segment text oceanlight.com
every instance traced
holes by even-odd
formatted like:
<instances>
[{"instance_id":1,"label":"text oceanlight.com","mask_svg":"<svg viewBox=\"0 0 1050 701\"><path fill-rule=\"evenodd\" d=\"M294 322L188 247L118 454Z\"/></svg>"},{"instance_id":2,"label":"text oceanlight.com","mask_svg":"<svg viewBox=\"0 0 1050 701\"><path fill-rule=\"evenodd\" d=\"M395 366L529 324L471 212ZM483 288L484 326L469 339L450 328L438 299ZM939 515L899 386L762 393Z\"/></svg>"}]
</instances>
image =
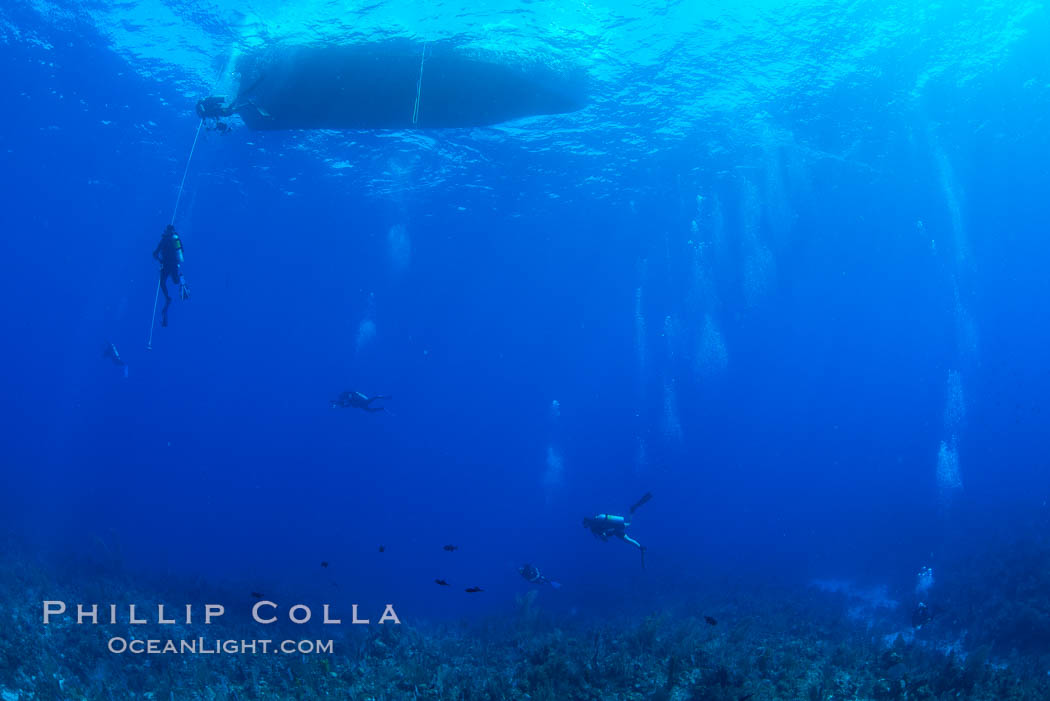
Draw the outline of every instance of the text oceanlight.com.
<instances>
[{"instance_id":1,"label":"text oceanlight.com","mask_svg":"<svg viewBox=\"0 0 1050 701\"><path fill-rule=\"evenodd\" d=\"M178 640L138 639L127 639L120 637L114 637L109 640L107 647L112 654L226 654L230 655L245 654L266 654L270 653L289 654L334 654L334 645L332 640L289 640L275 641L266 639L250 640L207 640L203 638Z\"/></svg>"}]
</instances>

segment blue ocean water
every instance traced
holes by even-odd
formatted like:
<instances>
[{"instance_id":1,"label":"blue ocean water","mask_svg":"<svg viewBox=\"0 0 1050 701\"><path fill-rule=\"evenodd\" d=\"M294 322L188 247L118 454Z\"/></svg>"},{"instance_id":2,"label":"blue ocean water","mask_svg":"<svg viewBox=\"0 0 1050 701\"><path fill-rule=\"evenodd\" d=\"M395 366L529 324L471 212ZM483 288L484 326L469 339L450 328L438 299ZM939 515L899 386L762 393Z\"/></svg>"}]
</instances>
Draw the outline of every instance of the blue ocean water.
<instances>
[{"instance_id":1,"label":"blue ocean water","mask_svg":"<svg viewBox=\"0 0 1050 701\"><path fill-rule=\"evenodd\" d=\"M2 526L46 573L86 581L115 558L129 580L194 582L228 592L260 591L287 600L359 602L374 613L392 601L404 622L497 617L529 588L517 568L530 561L564 586L539 594L545 609L560 617L630 618L747 582L795 586L835 579L911 593L919 569L972 557L994 539L1042 541L1050 486L1046 450L1050 289L1047 240L1050 84L1050 13L1045 2L638 2L342 3L49 2L13 0L0 7L2 193L6 270L0 281L4 400ZM476 129L254 132L233 118L230 134L201 129L193 105L230 77L232 55L273 42L333 44L390 40L453 41L515 59L547 56L586 72L591 86L585 109ZM157 271L150 254L172 215L184 243L190 300L173 302L169 327L151 326ZM647 491L654 497L636 512L629 533L648 548L644 570L634 547L593 538L580 524L583 516L623 512ZM382 414L332 409L328 402L345 389L392 396ZM127 376L101 353L112 341L127 364Z\"/></svg>"}]
</instances>

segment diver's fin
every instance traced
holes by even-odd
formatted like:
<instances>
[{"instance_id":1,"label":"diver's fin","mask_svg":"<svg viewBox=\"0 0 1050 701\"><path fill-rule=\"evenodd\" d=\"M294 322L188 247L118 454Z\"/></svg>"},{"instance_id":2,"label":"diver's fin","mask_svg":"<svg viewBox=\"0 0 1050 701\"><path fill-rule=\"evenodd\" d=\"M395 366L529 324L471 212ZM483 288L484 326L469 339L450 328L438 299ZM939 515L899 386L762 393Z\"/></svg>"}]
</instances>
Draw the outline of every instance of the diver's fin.
<instances>
[{"instance_id":1,"label":"diver's fin","mask_svg":"<svg viewBox=\"0 0 1050 701\"><path fill-rule=\"evenodd\" d=\"M272 115L266 110L257 104L252 100L246 100L246 104L251 106L259 115L261 117L265 119L272 119Z\"/></svg>"},{"instance_id":2,"label":"diver's fin","mask_svg":"<svg viewBox=\"0 0 1050 701\"><path fill-rule=\"evenodd\" d=\"M550 584L552 588L557 589L561 587L561 585L558 581L549 580L549 584Z\"/></svg>"},{"instance_id":3,"label":"diver's fin","mask_svg":"<svg viewBox=\"0 0 1050 701\"><path fill-rule=\"evenodd\" d=\"M630 507L630 513L633 514L636 510L649 501L652 497L651 492L648 492L640 498L635 504Z\"/></svg>"}]
</instances>

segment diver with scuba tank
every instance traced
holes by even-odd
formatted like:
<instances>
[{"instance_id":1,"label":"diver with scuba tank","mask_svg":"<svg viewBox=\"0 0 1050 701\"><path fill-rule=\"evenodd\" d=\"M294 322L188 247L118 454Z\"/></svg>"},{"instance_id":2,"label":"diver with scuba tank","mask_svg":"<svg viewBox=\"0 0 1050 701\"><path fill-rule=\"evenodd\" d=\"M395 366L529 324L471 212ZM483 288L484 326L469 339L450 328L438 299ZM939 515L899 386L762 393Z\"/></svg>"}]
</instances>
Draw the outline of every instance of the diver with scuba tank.
<instances>
[{"instance_id":1,"label":"diver with scuba tank","mask_svg":"<svg viewBox=\"0 0 1050 701\"><path fill-rule=\"evenodd\" d=\"M606 542L609 537L614 537L637 548L640 552L642 569L645 569L645 556L647 548L634 539L627 535L627 529L630 525L630 519L639 507L645 504L652 498L652 494L648 492L629 508L629 517L610 514L598 514L594 517L584 517L582 523L583 527L587 529L596 537Z\"/></svg>"},{"instance_id":2,"label":"diver with scuba tank","mask_svg":"<svg viewBox=\"0 0 1050 701\"><path fill-rule=\"evenodd\" d=\"M551 580L540 572L540 570L534 565L527 563L518 569L519 574L531 584L542 585L550 585L553 589L557 589L561 587L561 583Z\"/></svg>"},{"instance_id":3,"label":"diver with scuba tank","mask_svg":"<svg viewBox=\"0 0 1050 701\"><path fill-rule=\"evenodd\" d=\"M184 259L182 242L173 225L169 224L164 231L161 239L153 253L153 257L161 264L159 286L165 297L165 304L162 310L162 326L168 326L167 313L172 300L167 288L167 282L168 278L179 287L179 295L182 300L189 300L189 292L181 271L181 265Z\"/></svg>"}]
</instances>

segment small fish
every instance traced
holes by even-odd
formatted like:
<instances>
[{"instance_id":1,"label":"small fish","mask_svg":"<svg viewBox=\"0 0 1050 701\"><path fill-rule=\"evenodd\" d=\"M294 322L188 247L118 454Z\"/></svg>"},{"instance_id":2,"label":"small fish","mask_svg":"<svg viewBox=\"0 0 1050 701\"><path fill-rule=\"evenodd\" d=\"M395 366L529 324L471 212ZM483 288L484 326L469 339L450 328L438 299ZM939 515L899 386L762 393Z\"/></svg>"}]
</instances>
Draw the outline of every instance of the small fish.
<instances>
[{"instance_id":1,"label":"small fish","mask_svg":"<svg viewBox=\"0 0 1050 701\"><path fill-rule=\"evenodd\" d=\"M442 586L449 586L449 584L446 580L440 579L435 579L434 582L439 585Z\"/></svg>"},{"instance_id":2,"label":"small fish","mask_svg":"<svg viewBox=\"0 0 1050 701\"><path fill-rule=\"evenodd\" d=\"M718 622L717 621L716 619L710 616L704 616L704 619L707 624L712 626L716 626Z\"/></svg>"},{"instance_id":3,"label":"small fish","mask_svg":"<svg viewBox=\"0 0 1050 701\"><path fill-rule=\"evenodd\" d=\"M378 550L380 553L385 552L385 545L379 545L378 548Z\"/></svg>"},{"instance_id":4,"label":"small fish","mask_svg":"<svg viewBox=\"0 0 1050 701\"><path fill-rule=\"evenodd\" d=\"M322 568L327 568L329 565L330 564L326 561L323 561L320 563Z\"/></svg>"},{"instance_id":5,"label":"small fish","mask_svg":"<svg viewBox=\"0 0 1050 701\"><path fill-rule=\"evenodd\" d=\"M446 544L443 548L445 551L452 552L458 549L458 546L450 544Z\"/></svg>"},{"instance_id":6,"label":"small fish","mask_svg":"<svg viewBox=\"0 0 1050 701\"><path fill-rule=\"evenodd\" d=\"M258 592L253 591L252 593L251 591L251 596L255 598L260 599L263 597L263 594Z\"/></svg>"},{"instance_id":7,"label":"small fish","mask_svg":"<svg viewBox=\"0 0 1050 701\"><path fill-rule=\"evenodd\" d=\"M464 589L466 593L475 593L484 592L482 591L484 590L479 587L472 587Z\"/></svg>"}]
</instances>

